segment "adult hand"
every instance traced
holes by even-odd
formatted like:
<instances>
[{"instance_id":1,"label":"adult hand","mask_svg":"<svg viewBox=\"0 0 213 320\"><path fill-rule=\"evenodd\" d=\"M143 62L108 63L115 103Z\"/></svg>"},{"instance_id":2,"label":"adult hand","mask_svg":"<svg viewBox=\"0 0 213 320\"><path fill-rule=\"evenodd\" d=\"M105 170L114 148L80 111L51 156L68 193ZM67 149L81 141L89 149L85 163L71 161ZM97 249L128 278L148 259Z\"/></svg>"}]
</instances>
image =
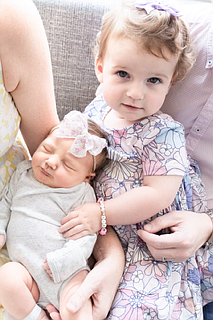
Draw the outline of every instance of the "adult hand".
<instances>
[{"instance_id":1,"label":"adult hand","mask_svg":"<svg viewBox=\"0 0 213 320\"><path fill-rule=\"evenodd\" d=\"M67 215L66 215L62 221L62 225L59 229L59 232L64 234L62 235L66 238L70 237L71 239L76 240L82 237L92 233L98 232L101 228L101 216L100 205L97 203L85 203L85 204L78 206L71 212Z\"/></svg>"},{"instance_id":2,"label":"adult hand","mask_svg":"<svg viewBox=\"0 0 213 320\"><path fill-rule=\"evenodd\" d=\"M195 253L195 251L203 245L210 235L213 227L211 219L206 213L197 213L189 211L172 211L163 216L158 217L148 224L144 226L144 230L138 230L138 234L146 243L151 253L155 259L161 261L164 257L167 261L182 262L186 260ZM155 233L165 228L170 228L171 234L156 235Z\"/></svg>"},{"instance_id":3,"label":"adult hand","mask_svg":"<svg viewBox=\"0 0 213 320\"><path fill-rule=\"evenodd\" d=\"M58 310L57 310L53 305L50 304L46 305L46 307L47 311L51 318L51 319L56 320L62 320Z\"/></svg>"}]
</instances>

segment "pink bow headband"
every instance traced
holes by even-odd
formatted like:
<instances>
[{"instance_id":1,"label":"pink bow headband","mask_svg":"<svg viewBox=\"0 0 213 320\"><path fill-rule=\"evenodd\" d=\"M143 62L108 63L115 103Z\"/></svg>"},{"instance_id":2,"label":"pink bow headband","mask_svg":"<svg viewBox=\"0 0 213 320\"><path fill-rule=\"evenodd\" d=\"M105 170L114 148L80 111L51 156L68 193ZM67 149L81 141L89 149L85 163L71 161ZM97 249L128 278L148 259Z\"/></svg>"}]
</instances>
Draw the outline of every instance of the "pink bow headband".
<instances>
[{"instance_id":1,"label":"pink bow headband","mask_svg":"<svg viewBox=\"0 0 213 320\"><path fill-rule=\"evenodd\" d=\"M155 9L168 12L169 13L174 16L180 17L182 15L177 7L176 3L173 2L175 1L169 0L148 0L144 1L139 1L134 3L133 6L134 6L139 9L144 9L146 12L148 14Z\"/></svg>"},{"instance_id":2,"label":"pink bow headband","mask_svg":"<svg viewBox=\"0 0 213 320\"><path fill-rule=\"evenodd\" d=\"M57 132L55 136L59 138L73 138L74 140L73 144L68 152L79 158L85 157L88 150L93 156L97 156L107 144L106 140L95 135L89 134L88 129L87 116L78 111L71 111L65 116L62 122L59 126Z\"/></svg>"}]
</instances>

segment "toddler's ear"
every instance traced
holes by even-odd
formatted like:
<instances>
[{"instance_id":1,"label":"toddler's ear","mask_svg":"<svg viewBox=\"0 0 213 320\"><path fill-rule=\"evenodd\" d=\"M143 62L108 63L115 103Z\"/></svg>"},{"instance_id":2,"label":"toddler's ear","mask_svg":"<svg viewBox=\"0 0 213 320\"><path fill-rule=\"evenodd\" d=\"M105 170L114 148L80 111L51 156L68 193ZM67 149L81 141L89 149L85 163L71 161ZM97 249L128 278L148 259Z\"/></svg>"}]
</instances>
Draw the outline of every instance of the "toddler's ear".
<instances>
[{"instance_id":1,"label":"toddler's ear","mask_svg":"<svg viewBox=\"0 0 213 320\"><path fill-rule=\"evenodd\" d=\"M176 77L177 79L178 73L177 71L176 73L172 78L170 87L171 86L174 84Z\"/></svg>"},{"instance_id":2,"label":"toddler's ear","mask_svg":"<svg viewBox=\"0 0 213 320\"><path fill-rule=\"evenodd\" d=\"M170 84L168 88L167 95L169 91L172 86L173 86L174 82L174 81L178 75L178 71L172 78Z\"/></svg>"},{"instance_id":3,"label":"toddler's ear","mask_svg":"<svg viewBox=\"0 0 213 320\"><path fill-rule=\"evenodd\" d=\"M103 83L103 66L100 60L97 59L95 65L95 67L96 75L100 83Z\"/></svg>"}]
</instances>

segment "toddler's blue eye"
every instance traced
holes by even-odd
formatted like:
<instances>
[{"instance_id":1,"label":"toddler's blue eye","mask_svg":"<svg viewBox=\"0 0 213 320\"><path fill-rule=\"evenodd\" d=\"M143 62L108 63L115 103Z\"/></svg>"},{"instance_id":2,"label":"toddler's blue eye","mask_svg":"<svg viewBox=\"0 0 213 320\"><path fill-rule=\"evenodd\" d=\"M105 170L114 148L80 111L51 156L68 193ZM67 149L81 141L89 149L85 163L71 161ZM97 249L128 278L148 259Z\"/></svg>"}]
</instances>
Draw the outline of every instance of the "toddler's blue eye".
<instances>
[{"instance_id":1,"label":"toddler's blue eye","mask_svg":"<svg viewBox=\"0 0 213 320\"><path fill-rule=\"evenodd\" d=\"M154 78L151 78L147 81L151 83L156 84L161 82L159 78L158 78L152 77Z\"/></svg>"},{"instance_id":2,"label":"toddler's blue eye","mask_svg":"<svg viewBox=\"0 0 213 320\"><path fill-rule=\"evenodd\" d=\"M119 71L117 74L122 78L126 78L129 77L127 72L123 71Z\"/></svg>"}]
</instances>

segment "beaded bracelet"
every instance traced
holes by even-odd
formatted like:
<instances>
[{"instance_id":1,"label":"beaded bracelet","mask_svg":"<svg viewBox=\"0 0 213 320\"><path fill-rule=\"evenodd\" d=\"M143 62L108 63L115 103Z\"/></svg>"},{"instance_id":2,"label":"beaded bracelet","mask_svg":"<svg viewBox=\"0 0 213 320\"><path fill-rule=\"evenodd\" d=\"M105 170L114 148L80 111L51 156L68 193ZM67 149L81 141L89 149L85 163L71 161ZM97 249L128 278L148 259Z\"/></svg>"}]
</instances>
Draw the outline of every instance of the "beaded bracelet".
<instances>
[{"instance_id":1,"label":"beaded bracelet","mask_svg":"<svg viewBox=\"0 0 213 320\"><path fill-rule=\"evenodd\" d=\"M206 241L204 245L208 247L212 244L213 238L213 231L210 236L207 241ZM209 212L205 212L211 219L213 224L213 211L211 210L207 211Z\"/></svg>"},{"instance_id":2,"label":"beaded bracelet","mask_svg":"<svg viewBox=\"0 0 213 320\"><path fill-rule=\"evenodd\" d=\"M101 219L102 227L99 232L101 235L105 235L107 233L107 229L106 226L107 226L106 222L105 207L103 198L99 198L97 202L100 204L101 215Z\"/></svg>"}]
</instances>

